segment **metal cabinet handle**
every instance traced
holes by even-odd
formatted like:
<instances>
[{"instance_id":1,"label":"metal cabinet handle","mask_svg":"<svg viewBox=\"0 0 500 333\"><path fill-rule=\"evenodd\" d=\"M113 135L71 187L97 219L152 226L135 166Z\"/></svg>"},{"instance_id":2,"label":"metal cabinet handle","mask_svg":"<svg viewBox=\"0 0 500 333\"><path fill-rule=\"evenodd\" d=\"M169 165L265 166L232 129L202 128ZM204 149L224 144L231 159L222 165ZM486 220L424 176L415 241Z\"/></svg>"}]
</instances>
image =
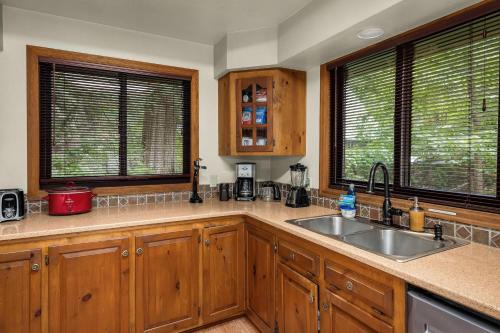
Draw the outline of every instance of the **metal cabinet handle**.
<instances>
[{"instance_id":1,"label":"metal cabinet handle","mask_svg":"<svg viewBox=\"0 0 500 333\"><path fill-rule=\"evenodd\" d=\"M208 239L207 238L204 242L207 247L210 246L210 240Z\"/></svg>"},{"instance_id":2,"label":"metal cabinet handle","mask_svg":"<svg viewBox=\"0 0 500 333\"><path fill-rule=\"evenodd\" d=\"M346 288L350 291L354 290L353 289L353 285L352 281L348 280L346 283Z\"/></svg>"},{"instance_id":3,"label":"metal cabinet handle","mask_svg":"<svg viewBox=\"0 0 500 333\"><path fill-rule=\"evenodd\" d=\"M36 263L34 264L32 264L31 269L32 271L37 272L40 270L40 265Z\"/></svg>"},{"instance_id":4,"label":"metal cabinet handle","mask_svg":"<svg viewBox=\"0 0 500 333\"><path fill-rule=\"evenodd\" d=\"M311 292L309 296L309 300L312 305L314 302L314 294Z\"/></svg>"},{"instance_id":5,"label":"metal cabinet handle","mask_svg":"<svg viewBox=\"0 0 500 333\"><path fill-rule=\"evenodd\" d=\"M136 254L139 256L143 254L144 252L143 248L140 248L140 247L136 249Z\"/></svg>"},{"instance_id":6,"label":"metal cabinet handle","mask_svg":"<svg viewBox=\"0 0 500 333\"><path fill-rule=\"evenodd\" d=\"M121 255L124 257L128 257L129 255L129 251L127 250L123 250L125 251L122 251Z\"/></svg>"},{"instance_id":7,"label":"metal cabinet handle","mask_svg":"<svg viewBox=\"0 0 500 333\"><path fill-rule=\"evenodd\" d=\"M295 257L295 254L292 252L290 252L288 256L290 260L294 261Z\"/></svg>"}]
</instances>

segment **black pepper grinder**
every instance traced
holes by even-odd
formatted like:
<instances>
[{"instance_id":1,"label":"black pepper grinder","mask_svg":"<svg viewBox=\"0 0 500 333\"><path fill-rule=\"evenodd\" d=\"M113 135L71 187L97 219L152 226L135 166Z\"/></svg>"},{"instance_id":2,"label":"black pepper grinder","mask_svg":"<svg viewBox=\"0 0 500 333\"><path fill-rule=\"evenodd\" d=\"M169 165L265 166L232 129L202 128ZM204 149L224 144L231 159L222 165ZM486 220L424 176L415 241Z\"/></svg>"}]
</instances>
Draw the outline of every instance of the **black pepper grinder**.
<instances>
[{"instance_id":1,"label":"black pepper grinder","mask_svg":"<svg viewBox=\"0 0 500 333\"><path fill-rule=\"evenodd\" d=\"M198 192L198 185L199 175L200 169L207 169L206 165L205 167L200 165L201 158L197 158L193 163L194 163L194 171L192 187L192 191L190 199L190 203L202 203L203 201L199 195Z\"/></svg>"}]
</instances>

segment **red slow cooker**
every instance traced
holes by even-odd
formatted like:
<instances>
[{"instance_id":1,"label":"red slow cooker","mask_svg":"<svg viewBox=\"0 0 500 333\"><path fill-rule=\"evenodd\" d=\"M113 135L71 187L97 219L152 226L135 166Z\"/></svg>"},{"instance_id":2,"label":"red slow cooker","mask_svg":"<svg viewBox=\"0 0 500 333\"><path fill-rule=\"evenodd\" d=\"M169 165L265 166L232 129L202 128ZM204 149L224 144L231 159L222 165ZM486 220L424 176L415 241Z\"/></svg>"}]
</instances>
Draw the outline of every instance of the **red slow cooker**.
<instances>
[{"instance_id":1,"label":"red slow cooker","mask_svg":"<svg viewBox=\"0 0 500 333\"><path fill-rule=\"evenodd\" d=\"M69 183L65 186L48 190L48 195L42 199L48 200L49 211L48 209L49 215L69 215L85 213L91 211L92 207L92 198L96 195L92 193L90 188L82 186L77 186L73 183Z\"/></svg>"}]
</instances>

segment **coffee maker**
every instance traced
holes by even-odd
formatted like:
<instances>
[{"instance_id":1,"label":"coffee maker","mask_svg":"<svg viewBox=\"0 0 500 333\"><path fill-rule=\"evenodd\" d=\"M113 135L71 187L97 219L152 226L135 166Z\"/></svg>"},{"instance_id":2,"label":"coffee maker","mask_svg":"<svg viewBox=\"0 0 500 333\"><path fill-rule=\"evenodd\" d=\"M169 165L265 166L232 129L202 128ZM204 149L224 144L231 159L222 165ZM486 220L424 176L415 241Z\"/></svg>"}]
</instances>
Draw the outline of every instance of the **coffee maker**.
<instances>
[{"instance_id":1,"label":"coffee maker","mask_svg":"<svg viewBox=\"0 0 500 333\"><path fill-rule=\"evenodd\" d=\"M237 178L234 187L234 196L235 200L242 201L254 201L256 198L256 167L255 163L236 163L236 174Z\"/></svg>"},{"instance_id":2,"label":"coffee maker","mask_svg":"<svg viewBox=\"0 0 500 333\"><path fill-rule=\"evenodd\" d=\"M310 199L307 193L306 186L306 175L307 167L299 163L290 166L291 182L291 189L288 194L286 202L286 206L294 208L306 207L310 205Z\"/></svg>"}]
</instances>

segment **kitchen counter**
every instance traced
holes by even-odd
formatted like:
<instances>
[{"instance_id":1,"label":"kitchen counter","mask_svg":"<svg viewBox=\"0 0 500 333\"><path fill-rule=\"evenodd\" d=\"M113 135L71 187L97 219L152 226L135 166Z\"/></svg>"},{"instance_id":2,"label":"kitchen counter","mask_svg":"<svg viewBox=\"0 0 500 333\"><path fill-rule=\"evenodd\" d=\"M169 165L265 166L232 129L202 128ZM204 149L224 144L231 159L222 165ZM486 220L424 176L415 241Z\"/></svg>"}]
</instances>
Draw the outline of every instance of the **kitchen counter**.
<instances>
[{"instance_id":1,"label":"kitchen counter","mask_svg":"<svg viewBox=\"0 0 500 333\"><path fill-rule=\"evenodd\" d=\"M408 282L500 320L500 249L489 247L474 243L404 263L399 263L304 229L284 222L288 219L330 214L335 211L317 206L297 209L287 208L282 203L254 202L220 202L216 200L209 200L202 204L195 205L184 202L175 202L171 203L96 209L87 214L60 217L37 214L29 215L24 221L0 223L0 245L4 242L39 237L122 228L126 227L151 225L161 223L186 221L196 219L240 215L249 216L344 255L401 278Z\"/></svg>"}]
</instances>

